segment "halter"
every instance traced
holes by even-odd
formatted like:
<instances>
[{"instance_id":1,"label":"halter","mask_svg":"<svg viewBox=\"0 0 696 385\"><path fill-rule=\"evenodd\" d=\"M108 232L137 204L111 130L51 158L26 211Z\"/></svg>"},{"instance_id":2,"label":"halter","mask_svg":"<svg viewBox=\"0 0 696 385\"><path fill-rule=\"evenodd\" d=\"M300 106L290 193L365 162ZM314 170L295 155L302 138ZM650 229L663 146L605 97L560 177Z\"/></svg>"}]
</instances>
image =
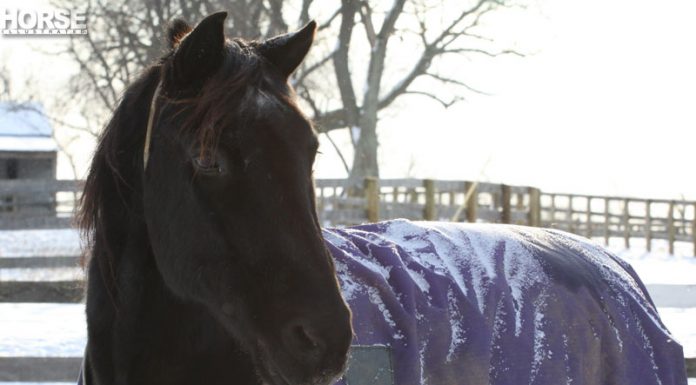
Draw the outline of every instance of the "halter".
<instances>
[{"instance_id":1,"label":"halter","mask_svg":"<svg viewBox=\"0 0 696 385\"><path fill-rule=\"evenodd\" d=\"M156 112L157 100L159 96L161 88L162 83L161 79L158 83L151 100L148 117L145 137L143 153L143 169L146 170L149 158L151 140L154 118Z\"/></svg>"}]
</instances>

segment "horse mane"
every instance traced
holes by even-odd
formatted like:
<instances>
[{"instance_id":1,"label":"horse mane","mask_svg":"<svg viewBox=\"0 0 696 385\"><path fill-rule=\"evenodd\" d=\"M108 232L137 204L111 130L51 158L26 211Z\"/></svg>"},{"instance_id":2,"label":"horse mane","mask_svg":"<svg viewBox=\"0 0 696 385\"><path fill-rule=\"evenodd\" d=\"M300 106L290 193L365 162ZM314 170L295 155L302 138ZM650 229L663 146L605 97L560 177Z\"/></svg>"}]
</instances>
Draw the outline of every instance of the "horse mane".
<instances>
[{"instance_id":1,"label":"horse mane","mask_svg":"<svg viewBox=\"0 0 696 385\"><path fill-rule=\"evenodd\" d=\"M180 125L180 131L195 132L202 157L209 151L214 152L223 128L243 124L240 120L240 110L256 107L256 102L245 90L255 89L282 102L278 106L286 106L303 115L296 103L294 93L287 84L279 79L271 79L267 72L263 71L266 59L259 55L256 50L260 43L256 41L246 41L242 39L231 39L227 45L228 51L220 70L205 82L194 96L187 96L185 91L180 94L162 96L170 104L183 106L181 112L186 111L190 114ZM174 72L169 69L173 62L169 61L164 68L165 75L164 80L165 85L169 80L166 74Z\"/></svg>"},{"instance_id":2,"label":"horse mane","mask_svg":"<svg viewBox=\"0 0 696 385\"><path fill-rule=\"evenodd\" d=\"M158 109L173 106L182 108L177 113L188 111L188 116L180 125L180 129L195 133L198 139L201 152L214 151L222 128L230 126L237 115L232 103L248 103L242 91L250 86L258 89L264 82L264 89L294 107L295 103L287 88L264 79L261 62L265 60L253 51L257 43L235 39L227 44L228 52L219 70L192 95L186 93L172 94L166 92L173 61L170 54L148 69L126 89L112 117L100 135L85 184L76 219L83 241L82 267L86 269L94 260L98 263L103 279L112 301L116 306L116 266L128 239L129 229L143 221L142 199L143 147L150 103L158 83L163 82L164 89Z\"/></svg>"},{"instance_id":3,"label":"horse mane","mask_svg":"<svg viewBox=\"0 0 696 385\"><path fill-rule=\"evenodd\" d=\"M137 166L142 163L142 155L138 156L138 148L142 148L144 140L144 127L146 121L148 101L151 97L159 77L161 66L153 66L127 88L112 116L100 135L85 184L76 218L77 225L81 232L83 243L82 266L86 269L93 260L97 262L111 299L115 303L115 257L120 254L126 234L127 218L134 208L133 196L140 191L140 180Z\"/></svg>"}]
</instances>

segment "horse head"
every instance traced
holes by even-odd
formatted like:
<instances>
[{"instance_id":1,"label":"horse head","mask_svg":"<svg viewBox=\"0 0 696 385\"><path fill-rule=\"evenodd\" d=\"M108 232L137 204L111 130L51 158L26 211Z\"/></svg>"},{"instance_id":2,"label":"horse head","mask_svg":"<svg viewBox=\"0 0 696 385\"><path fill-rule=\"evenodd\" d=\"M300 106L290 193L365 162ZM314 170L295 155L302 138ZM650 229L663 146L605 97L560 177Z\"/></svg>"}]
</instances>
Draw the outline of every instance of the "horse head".
<instances>
[{"instance_id":1,"label":"horse head","mask_svg":"<svg viewBox=\"0 0 696 385\"><path fill-rule=\"evenodd\" d=\"M87 229L125 214L94 201L119 200L110 185L117 179L137 175L132 185L140 185L142 192L128 197L140 211L151 254L166 289L182 300L202 305L250 357L261 380L270 384L327 384L343 370L351 339L350 312L341 296L332 259L325 245L316 212L312 168L319 141L310 123L299 109L288 80L310 48L316 27L313 21L299 31L256 43L224 37L225 13L215 13L192 28L182 21L175 21L169 29L170 50L140 83L130 88L101 141L86 186L87 202L82 205ZM123 230L115 226L104 226L105 239ZM122 139L129 134L117 132L141 131L141 140ZM137 142L143 159L125 148ZM106 179L99 176L107 168L119 169ZM130 143L117 148L113 142ZM122 247L112 241L111 249Z\"/></svg>"}]
</instances>

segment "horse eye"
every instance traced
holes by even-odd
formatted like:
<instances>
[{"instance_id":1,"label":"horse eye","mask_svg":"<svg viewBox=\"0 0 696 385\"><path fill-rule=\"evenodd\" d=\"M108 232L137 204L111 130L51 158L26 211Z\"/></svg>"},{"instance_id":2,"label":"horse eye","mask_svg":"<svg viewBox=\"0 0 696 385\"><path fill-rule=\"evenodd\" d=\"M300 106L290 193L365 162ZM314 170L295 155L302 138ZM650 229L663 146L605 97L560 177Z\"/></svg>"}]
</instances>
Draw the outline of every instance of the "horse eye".
<instances>
[{"instance_id":1,"label":"horse eye","mask_svg":"<svg viewBox=\"0 0 696 385\"><path fill-rule=\"evenodd\" d=\"M197 168L202 171L210 173L214 172L221 173L222 171L221 167L217 162L214 156L209 154L205 154L200 156L194 157L194 163Z\"/></svg>"}]
</instances>

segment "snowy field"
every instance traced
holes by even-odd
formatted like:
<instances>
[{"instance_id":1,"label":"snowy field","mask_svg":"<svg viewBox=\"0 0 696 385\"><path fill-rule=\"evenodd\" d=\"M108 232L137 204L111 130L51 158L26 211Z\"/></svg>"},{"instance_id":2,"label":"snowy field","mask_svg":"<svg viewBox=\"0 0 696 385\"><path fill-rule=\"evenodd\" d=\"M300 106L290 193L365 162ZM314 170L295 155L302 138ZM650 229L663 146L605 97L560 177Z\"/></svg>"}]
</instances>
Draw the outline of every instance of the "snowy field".
<instances>
[{"instance_id":1,"label":"snowy field","mask_svg":"<svg viewBox=\"0 0 696 385\"><path fill-rule=\"evenodd\" d=\"M75 385L75 383L61 382L49 382L51 383L45 382L38 383L18 382L0 382L0 385ZM696 381L692 384L696 385ZM692 385L691 381L688 385Z\"/></svg>"},{"instance_id":2,"label":"snowy field","mask_svg":"<svg viewBox=\"0 0 696 385\"><path fill-rule=\"evenodd\" d=\"M0 356L47 356L76 357L82 355L86 338L84 308L83 304L56 304L0 303ZM696 285L696 260L693 256L669 256L665 246L656 241L653 253L644 252L644 244L635 244L635 248L628 250L623 249L623 244L618 242L610 244L609 249L631 264L646 284ZM0 231L0 257L55 256L75 256L80 254L80 239L75 230L28 230L24 231ZM678 308L660 307L659 311L664 322L677 340L683 345L686 357L696 357L696 308ZM21 280L72 280L82 277L82 271L78 267L54 269L0 269L0 281ZM0 383L0 385L32 385L28 383ZM684 255L691 245L680 247ZM42 383L42 385L63 385L64 383ZM691 379L688 385L696 385L696 379Z\"/></svg>"},{"instance_id":3,"label":"snowy field","mask_svg":"<svg viewBox=\"0 0 696 385\"><path fill-rule=\"evenodd\" d=\"M693 255L693 247L692 243L675 242L675 255L669 255L667 242L663 240L653 240L653 252L646 252L645 243L643 239L631 239L631 249L625 249L622 239L610 239L609 250L631 264L645 284L696 285L696 259Z\"/></svg>"},{"instance_id":4,"label":"snowy field","mask_svg":"<svg viewBox=\"0 0 696 385\"><path fill-rule=\"evenodd\" d=\"M81 246L79 234L76 230L70 229L62 229L60 230L28 230L0 231L0 257L17 257L40 256L73 256L80 255L81 251Z\"/></svg>"}]
</instances>

